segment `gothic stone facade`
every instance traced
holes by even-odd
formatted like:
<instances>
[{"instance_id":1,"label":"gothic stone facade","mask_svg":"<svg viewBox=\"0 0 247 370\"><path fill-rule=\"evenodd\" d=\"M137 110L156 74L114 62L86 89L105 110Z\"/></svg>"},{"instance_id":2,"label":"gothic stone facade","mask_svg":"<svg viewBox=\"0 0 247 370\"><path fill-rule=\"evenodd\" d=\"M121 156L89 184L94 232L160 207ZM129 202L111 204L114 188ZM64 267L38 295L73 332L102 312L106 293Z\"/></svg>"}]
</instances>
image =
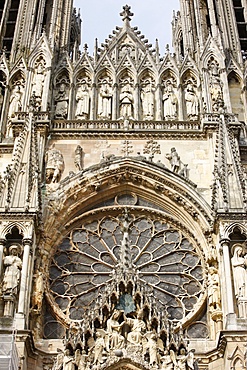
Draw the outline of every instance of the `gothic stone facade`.
<instances>
[{"instance_id":1,"label":"gothic stone facade","mask_svg":"<svg viewBox=\"0 0 247 370\"><path fill-rule=\"evenodd\" d=\"M0 87L1 140L0 146L0 353L3 369L67 370L112 369L139 370L157 369L178 370L237 370L246 368L247 316L247 256L246 191L247 141L246 135L247 103L246 96L247 0L180 0L180 12L174 15L172 23L174 53L167 48L164 55L160 52L158 40L153 47L133 23L131 8L127 5L122 8L120 24L100 46L96 40L93 56L88 53L87 45L79 52L81 22L71 0L9 0L0 2Z\"/></svg>"}]
</instances>

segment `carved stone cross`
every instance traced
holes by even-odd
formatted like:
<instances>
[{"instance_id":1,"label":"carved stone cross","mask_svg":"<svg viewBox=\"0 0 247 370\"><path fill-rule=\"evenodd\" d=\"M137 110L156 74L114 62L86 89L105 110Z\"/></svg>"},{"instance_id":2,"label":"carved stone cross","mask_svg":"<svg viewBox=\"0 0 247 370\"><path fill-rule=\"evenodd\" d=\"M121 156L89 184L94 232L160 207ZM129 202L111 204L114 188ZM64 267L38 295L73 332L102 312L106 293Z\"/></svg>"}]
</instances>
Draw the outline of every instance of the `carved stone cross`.
<instances>
[{"instance_id":1,"label":"carved stone cross","mask_svg":"<svg viewBox=\"0 0 247 370\"><path fill-rule=\"evenodd\" d=\"M123 21L127 21L125 20L130 21L131 19L131 18L134 14L130 11L131 7L127 5L125 5L124 7L123 5L123 10L120 14L120 16L124 17L123 18Z\"/></svg>"}]
</instances>

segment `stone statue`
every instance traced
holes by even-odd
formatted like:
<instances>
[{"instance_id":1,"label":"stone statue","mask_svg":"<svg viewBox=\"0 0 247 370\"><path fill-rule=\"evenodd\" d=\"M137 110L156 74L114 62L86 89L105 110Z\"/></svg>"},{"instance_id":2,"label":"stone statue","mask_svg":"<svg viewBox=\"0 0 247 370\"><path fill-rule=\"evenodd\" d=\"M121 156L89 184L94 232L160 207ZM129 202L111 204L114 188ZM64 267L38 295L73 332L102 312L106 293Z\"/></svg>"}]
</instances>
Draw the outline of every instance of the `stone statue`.
<instances>
[{"instance_id":1,"label":"stone statue","mask_svg":"<svg viewBox=\"0 0 247 370\"><path fill-rule=\"evenodd\" d=\"M83 169L83 150L81 146L79 145L78 145L75 150L75 155L74 162L75 166L78 171L82 171Z\"/></svg>"},{"instance_id":2,"label":"stone statue","mask_svg":"<svg viewBox=\"0 0 247 370\"><path fill-rule=\"evenodd\" d=\"M70 355L70 350L68 349L66 349L64 353L63 362L63 370L74 370L75 368L75 362L73 356Z\"/></svg>"},{"instance_id":3,"label":"stone statue","mask_svg":"<svg viewBox=\"0 0 247 370\"><path fill-rule=\"evenodd\" d=\"M109 120L111 119L112 103L112 93L111 89L107 80L104 80L102 83L99 93L98 106L98 119L102 119Z\"/></svg>"},{"instance_id":4,"label":"stone statue","mask_svg":"<svg viewBox=\"0 0 247 370\"><path fill-rule=\"evenodd\" d=\"M133 319L134 318L129 318L125 317L125 319L126 323L130 326L131 330L128 334L127 337L127 341L130 343L137 345L142 343L143 334L144 334L146 329L146 325L144 321L143 320L143 313L140 309L137 313L137 317Z\"/></svg>"},{"instance_id":5,"label":"stone statue","mask_svg":"<svg viewBox=\"0 0 247 370\"><path fill-rule=\"evenodd\" d=\"M45 75L43 64L42 62L39 62L35 72L35 76L34 77L32 91L36 99L38 105L41 106L43 90L44 87Z\"/></svg>"},{"instance_id":6,"label":"stone statue","mask_svg":"<svg viewBox=\"0 0 247 370\"><path fill-rule=\"evenodd\" d=\"M143 89L141 93L141 99L142 103L143 117L144 120L150 120L154 119L154 96L151 83L146 83L146 84L143 88Z\"/></svg>"},{"instance_id":7,"label":"stone statue","mask_svg":"<svg viewBox=\"0 0 247 370\"><path fill-rule=\"evenodd\" d=\"M97 331L96 334L96 339L94 347L94 359L93 364L99 364L103 363L102 357L103 353L104 350L106 346L105 341L100 331Z\"/></svg>"},{"instance_id":8,"label":"stone statue","mask_svg":"<svg viewBox=\"0 0 247 370\"><path fill-rule=\"evenodd\" d=\"M247 274L246 270L247 262L246 256L243 257L243 248L241 244L235 244L232 248L233 254L233 258L232 256L231 261L233 272L234 283L235 293L236 297L246 297L247 293Z\"/></svg>"},{"instance_id":9,"label":"stone statue","mask_svg":"<svg viewBox=\"0 0 247 370\"><path fill-rule=\"evenodd\" d=\"M187 354L185 348L181 348L179 352L179 355L176 356L174 352L171 350L170 352L171 358L174 364L174 369L177 370L195 370L194 350L189 351Z\"/></svg>"},{"instance_id":10,"label":"stone statue","mask_svg":"<svg viewBox=\"0 0 247 370\"><path fill-rule=\"evenodd\" d=\"M159 348L158 347L156 335L155 333L150 333L152 334L148 337L148 341L146 347L148 349L149 355L149 364L152 366L156 366L159 364L158 351Z\"/></svg>"},{"instance_id":11,"label":"stone statue","mask_svg":"<svg viewBox=\"0 0 247 370\"><path fill-rule=\"evenodd\" d=\"M59 352L56 358L56 360L52 368L52 370L60 370L62 369L64 357L64 353L63 352Z\"/></svg>"},{"instance_id":12,"label":"stone statue","mask_svg":"<svg viewBox=\"0 0 247 370\"><path fill-rule=\"evenodd\" d=\"M211 266L210 268L209 266L209 272L208 291L208 298L209 306L211 310L219 310L221 307L220 293L219 282L219 278L218 273L216 268Z\"/></svg>"},{"instance_id":13,"label":"stone statue","mask_svg":"<svg viewBox=\"0 0 247 370\"><path fill-rule=\"evenodd\" d=\"M40 312L42 307L43 296L44 290L44 286L43 273L40 271L39 271L36 276L34 287L34 291L32 299L32 308L37 311Z\"/></svg>"},{"instance_id":14,"label":"stone statue","mask_svg":"<svg viewBox=\"0 0 247 370\"><path fill-rule=\"evenodd\" d=\"M180 164L180 158L175 148L173 148L175 147L171 148L171 153L166 154L166 158L170 161L171 167L171 171L177 173L179 172Z\"/></svg>"},{"instance_id":15,"label":"stone statue","mask_svg":"<svg viewBox=\"0 0 247 370\"><path fill-rule=\"evenodd\" d=\"M57 93L55 97L55 101L56 105L55 110L55 118L58 119L67 119L68 109L68 101L69 99L67 93L66 85L63 81L59 86L59 88Z\"/></svg>"},{"instance_id":16,"label":"stone statue","mask_svg":"<svg viewBox=\"0 0 247 370\"><path fill-rule=\"evenodd\" d=\"M16 245L11 245L9 248L9 252L10 254L4 258L4 263L5 269L3 281L3 286L2 290L5 296L6 294L17 295L20 277L22 265L22 261L18 255L18 251L19 247Z\"/></svg>"},{"instance_id":17,"label":"stone statue","mask_svg":"<svg viewBox=\"0 0 247 370\"><path fill-rule=\"evenodd\" d=\"M219 69L218 66L214 60L212 60L210 65L209 68L210 78L209 87L209 91L211 95L212 102L212 106L214 111L217 111L217 102L221 99L223 100L222 82L221 81L219 73Z\"/></svg>"},{"instance_id":18,"label":"stone statue","mask_svg":"<svg viewBox=\"0 0 247 370\"><path fill-rule=\"evenodd\" d=\"M53 146L47 151L46 156L46 181L48 184L51 183L56 183L60 181L62 173L64 170L64 160L62 154L59 150L55 149L53 143Z\"/></svg>"},{"instance_id":19,"label":"stone statue","mask_svg":"<svg viewBox=\"0 0 247 370\"><path fill-rule=\"evenodd\" d=\"M129 82L127 81L123 87L121 92L120 95L120 117L123 118L133 118L133 100L132 89Z\"/></svg>"},{"instance_id":20,"label":"stone statue","mask_svg":"<svg viewBox=\"0 0 247 370\"><path fill-rule=\"evenodd\" d=\"M120 311L116 310L114 310L112 315L111 316L107 321L107 332L109 336L109 345L111 349L117 349L122 347L124 343L124 338L121 334L122 327L124 324L124 320L120 325L118 321L117 321L121 313Z\"/></svg>"},{"instance_id":21,"label":"stone statue","mask_svg":"<svg viewBox=\"0 0 247 370\"><path fill-rule=\"evenodd\" d=\"M175 120L177 117L177 103L178 103L176 95L174 92L174 89L172 84L171 81L167 81L167 82L166 86L164 90L163 99L164 119L167 120Z\"/></svg>"},{"instance_id":22,"label":"stone statue","mask_svg":"<svg viewBox=\"0 0 247 370\"><path fill-rule=\"evenodd\" d=\"M80 84L77 91L76 98L77 105L76 108L75 117L77 118L84 119L88 119L89 109L90 96L89 95L88 87L87 83L83 82L85 83Z\"/></svg>"},{"instance_id":23,"label":"stone statue","mask_svg":"<svg viewBox=\"0 0 247 370\"><path fill-rule=\"evenodd\" d=\"M189 82L186 89L185 94L185 98L186 106L187 116L190 120L197 119L198 115L198 98L195 91L193 84L190 82Z\"/></svg>"},{"instance_id":24,"label":"stone statue","mask_svg":"<svg viewBox=\"0 0 247 370\"><path fill-rule=\"evenodd\" d=\"M170 352L169 353L167 349L166 351L165 349L164 354L161 358L162 365L162 369L167 370L173 370L174 368L174 362L171 355L170 356ZM174 359L175 357L175 355L173 351L171 351L173 354Z\"/></svg>"},{"instance_id":25,"label":"stone statue","mask_svg":"<svg viewBox=\"0 0 247 370\"><path fill-rule=\"evenodd\" d=\"M180 349L180 353L177 357L177 369L180 370L186 370L187 361L187 357L186 352L184 348L182 348Z\"/></svg>"},{"instance_id":26,"label":"stone statue","mask_svg":"<svg viewBox=\"0 0 247 370\"><path fill-rule=\"evenodd\" d=\"M87 359L88 357L85 351L81 351L83 352L80 355L80 360L78 364L77 365L78 370L85 370L87 367Z\"/></svg>"},{"instance_id":27,"label":"stone statue","mask_svg":"<svg viewBox=\"0 0 247 370\"><path fill-rule=\"evenodd\" d=\"M15 113L21 111L22 107L22 103L23 91L22 87L20 84L16 84L18 85L15 85L11 94L10 99L9 112L8 116L11 118L12 117L14 117Z\"/></svg>"}]
</instances>

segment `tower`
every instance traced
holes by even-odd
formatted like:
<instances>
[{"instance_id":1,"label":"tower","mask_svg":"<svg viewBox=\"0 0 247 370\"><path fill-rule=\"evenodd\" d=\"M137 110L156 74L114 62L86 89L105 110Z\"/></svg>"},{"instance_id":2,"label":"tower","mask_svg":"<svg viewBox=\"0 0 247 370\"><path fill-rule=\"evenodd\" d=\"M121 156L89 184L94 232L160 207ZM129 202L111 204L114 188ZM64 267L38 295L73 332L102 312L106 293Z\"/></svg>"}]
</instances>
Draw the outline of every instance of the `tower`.
<instances>
[{"instance_id":1,"label":"tower","mask_svg":"<svg viewBox=\"0 0 247 370\"><path fill-rule=\"evenodd\" d=\"M123 5L120 23L100 46L96 40L93 56L89 54L86 44L79 52L81 19L70 0L16 1L0 2L0 40L2 52L0 59L1 108L0 219L0 348L8 348L3 355L5 368L29 370L143 369L237 369L246 367L245 348L247 334L246 209L246 5L245 0L181 0L179 13L175 13L172 21L174 54L167 48L165 54L161 56L158 39L153 47L134 24L134 15L130 6Z\"/></svg>"}]
</instances>

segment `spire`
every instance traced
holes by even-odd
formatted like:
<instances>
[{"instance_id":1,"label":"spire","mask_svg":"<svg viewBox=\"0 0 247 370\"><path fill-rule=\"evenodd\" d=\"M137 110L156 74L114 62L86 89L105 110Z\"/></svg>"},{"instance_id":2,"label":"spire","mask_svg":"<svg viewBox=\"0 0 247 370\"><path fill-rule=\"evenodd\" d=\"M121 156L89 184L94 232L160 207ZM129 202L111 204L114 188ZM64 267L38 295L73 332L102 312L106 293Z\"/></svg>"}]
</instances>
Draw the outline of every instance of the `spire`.
<instances>
[{"instance_id":1,"label":"spire","mask_svg":"<svg viewBox=\"0 0 247 370\"><path fill-rule=\"evenodd\" d=\"M129 26L129 21L130 23L131 17L135 14L130 11L131 7L127 5L123 6L123 10L120 14L120 16L124 17L122 19L125 24L125 26Z\"/></svg>"}]
</instances>

